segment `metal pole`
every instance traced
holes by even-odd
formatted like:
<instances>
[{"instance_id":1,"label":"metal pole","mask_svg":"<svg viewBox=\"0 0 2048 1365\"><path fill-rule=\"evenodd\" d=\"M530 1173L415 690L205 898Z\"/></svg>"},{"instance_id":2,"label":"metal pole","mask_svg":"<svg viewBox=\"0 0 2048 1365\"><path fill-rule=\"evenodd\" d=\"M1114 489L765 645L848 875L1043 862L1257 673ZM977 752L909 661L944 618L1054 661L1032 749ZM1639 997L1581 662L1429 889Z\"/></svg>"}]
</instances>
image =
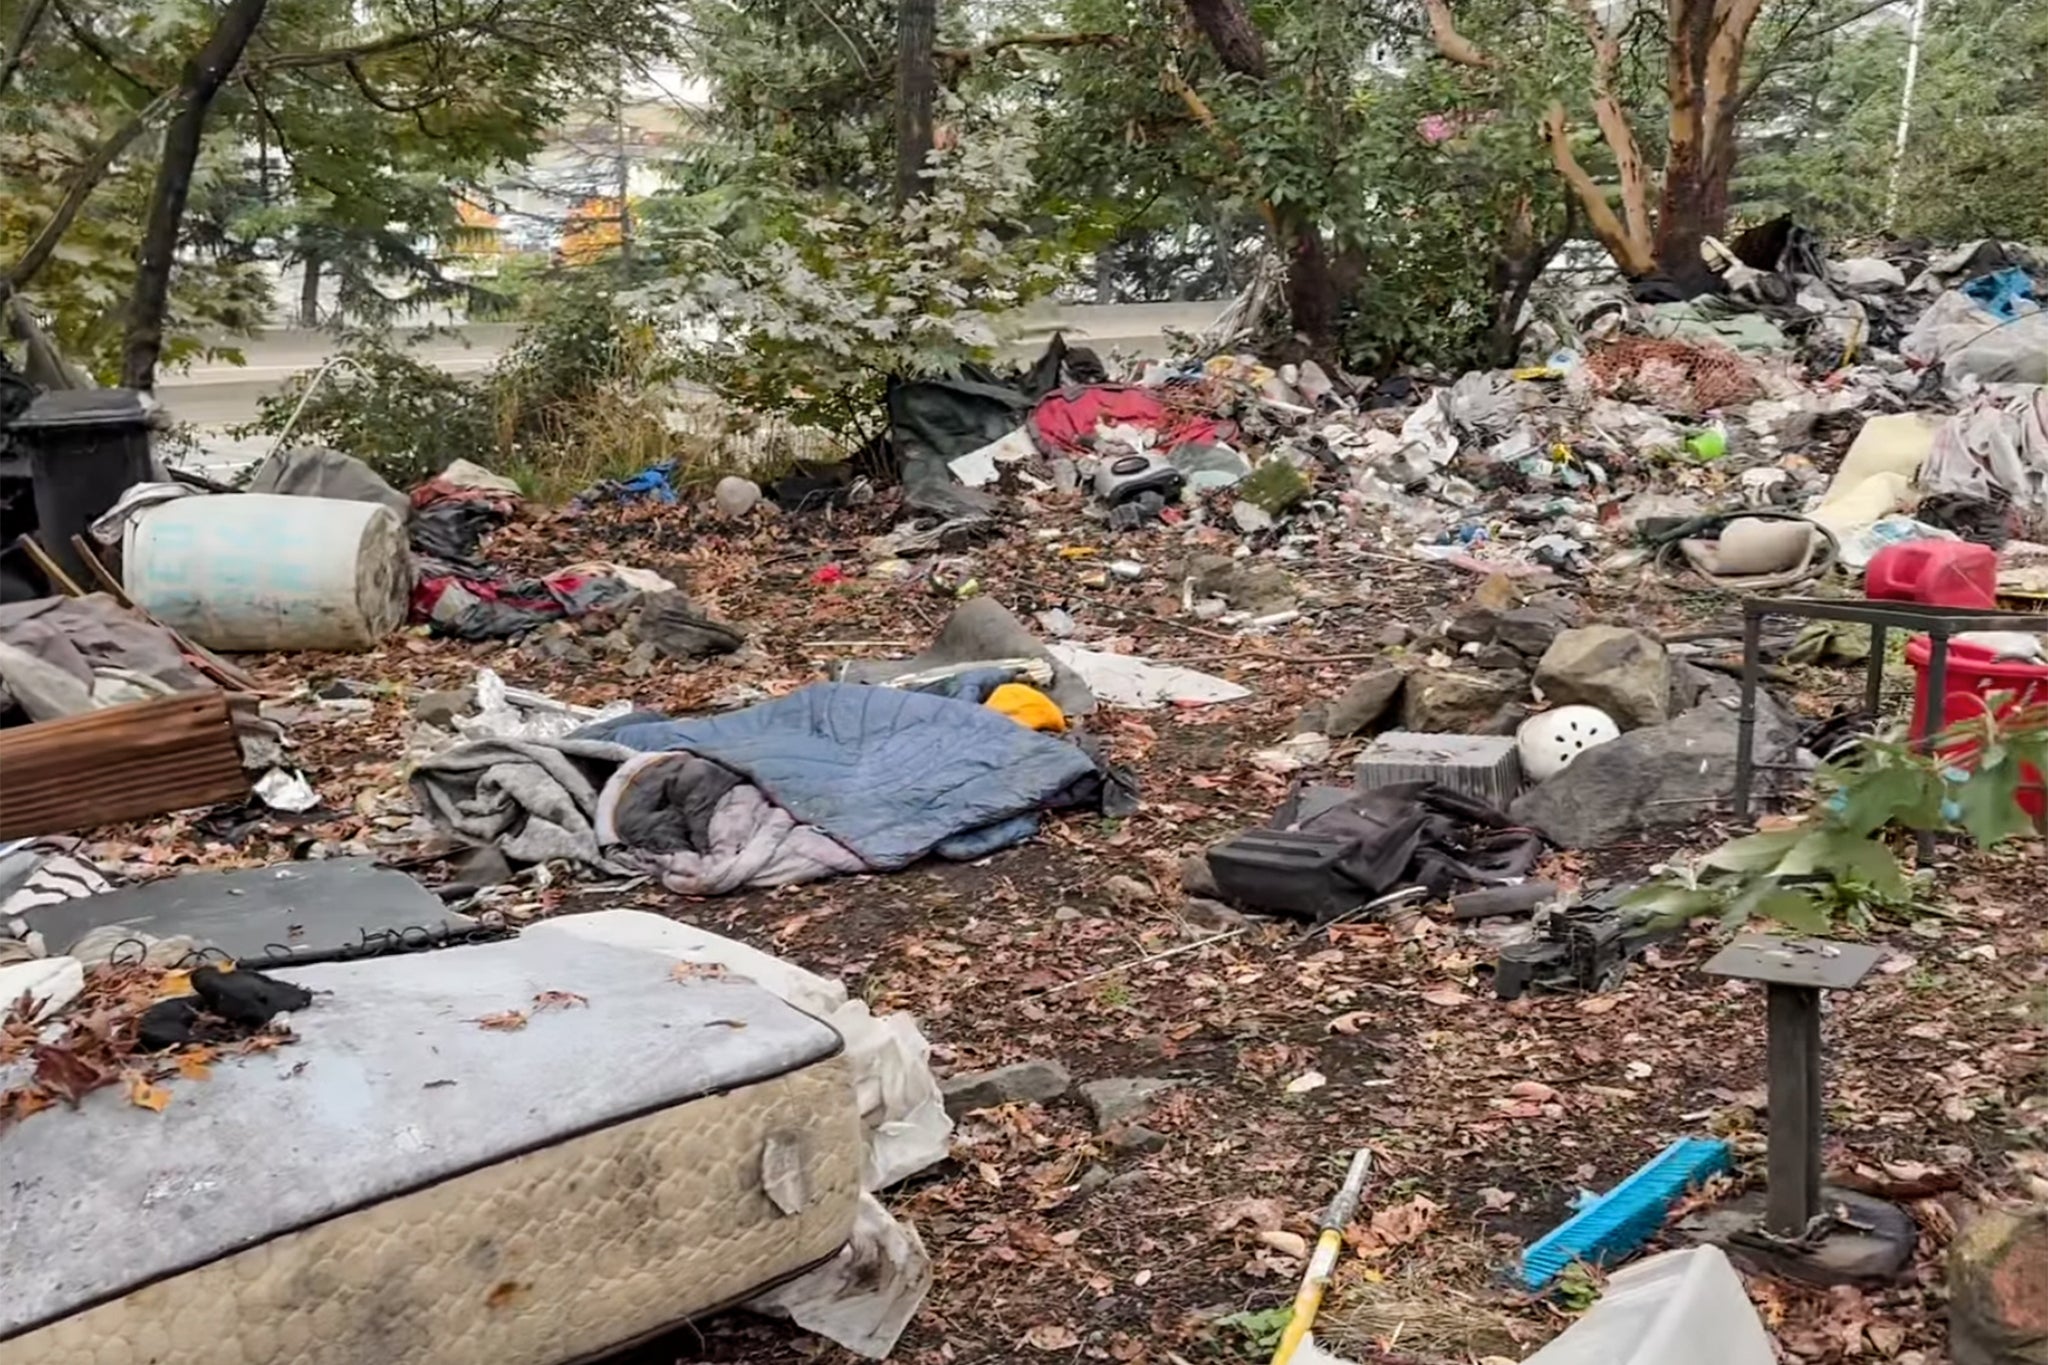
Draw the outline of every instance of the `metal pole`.
<instances>
[{"instance_id":1,"label":"metal pole","mask_svg":"<svg viewBox=\"0 0 2048 1365\"><path fill-rule=\"evenodd\" d=\"M1820 1208L1822 1120L1821 1023L1819 989L1775 984L1768 985L1768 1088L1769 1122L1767 1153L1768 1178L1765 1229L1776 1237L1802 1239Z\"/></svg>"},{"instance_id":2,"label":"metal pole","mask_svg":"<svg viewBox=\"0 0 2048 1365\"><path fill-rule=\"evenodd\" d=\"M1753 780L1754 741L1760 666L1762 613L1755 604L1745 604L1743 657L1737 741L1734 804L1736 818L1745 820L1750 816Z\"/></svg>"},{"instance_id":3,"label":"metal pole","mask_svg":"<svg viewBox=\"0 0 2048 1365\"><path fill-rule=\"evenodd\" d=\"M1888 233L1893 227L1898 203L1900 179L1909 133L1912 104L1916 84L1923 28L1929 0L1914 0L1911 16L1898 124L1888 181L1887 197L1881 225Z\"/></svg>"}]
</instances>

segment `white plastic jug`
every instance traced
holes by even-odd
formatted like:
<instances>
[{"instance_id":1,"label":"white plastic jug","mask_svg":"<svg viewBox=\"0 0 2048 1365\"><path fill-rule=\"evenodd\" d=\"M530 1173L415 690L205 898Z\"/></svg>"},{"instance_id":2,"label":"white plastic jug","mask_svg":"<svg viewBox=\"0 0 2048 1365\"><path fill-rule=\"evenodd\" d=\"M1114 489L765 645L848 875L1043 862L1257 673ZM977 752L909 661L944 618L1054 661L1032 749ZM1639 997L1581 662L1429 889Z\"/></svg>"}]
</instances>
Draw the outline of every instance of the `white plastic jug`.
<instances>
[{"instance_id":1,"label":"white plastic jug","mask_svg":"<svg viewBox=\"0 0 2048 1365\"><path fill-rule=\"evenodd\" d=\"M1773 1351L1760 1320L1731 1264L1719 1247L1701 1246L1664 1253L1614 1273L1599 1301L1567 1331L1525 1361L1523 1365L1773 1365Z\"/></svg>"},{"instance_id":2,"label":"white plastic jug","mask_svg":"<svg viewBox=\"0 0 2048 1365\"><path fill-rule=\"evenodd\" d=\"M123 579L130 596L158 619L204 647L224 651L369 649L406 619L411 588L411 565L404 525L391 509L378 503L267 494L235 494L180 499L147 509L129 520L124 537Z\"/></svg>"}]
</instances>

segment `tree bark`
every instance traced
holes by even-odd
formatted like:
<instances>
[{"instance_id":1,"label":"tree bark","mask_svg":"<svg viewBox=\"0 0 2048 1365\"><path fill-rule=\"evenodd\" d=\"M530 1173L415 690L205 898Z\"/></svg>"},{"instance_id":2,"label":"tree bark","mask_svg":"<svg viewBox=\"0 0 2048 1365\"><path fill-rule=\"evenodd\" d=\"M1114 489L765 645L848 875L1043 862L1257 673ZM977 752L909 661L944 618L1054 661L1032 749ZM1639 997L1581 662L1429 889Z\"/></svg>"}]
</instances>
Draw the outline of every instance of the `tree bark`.
<instances>
[{"instance_id":1,"label":"tree bark","mask_svg":"<svg viewBox=\"0 0 2048 1365\"><path fill-rule=\"evenodd\" d=\"M127 388L152 389L161 351L171 276L183 218L211 103L239 61L264 14L269 0L230 0L207 41L182 72L179 89L180 106L166 132L128 307L121 379Z\"/></svg>"},{"instance_id":2,"label":"tree bark","mask_svg":"<svg viewBox=\"0 0 2048 1365\"><path fill-rule=\"evenodd\" d=\"M90 158L74 173L63 198L49 220L19 258L0 279L0 300L25 289L53 254L90 195L97 188L121 153L149 127L150 121L171 104L175 92L166 92L137 113L100 143Z\"/></svg>"},{"instance_id":3,"label":"tree bark","mask_svg":"<svg viewBox=\"0 0 2048 1365\"><path fill-rule=\"evenodd\" d=\"M13 36L0 59L0 95L4 93L22 64L37 29L48 8L50 0L30 0L21 13Z\"/></svg>"},{"instance_id":4,"label":"tree bark","mask_svg":"<svg viewBox=\"0 0 2048 1365\"><path fill-rule=\"evenodd\" d=\"M302 279L298 312L300 328L315 329L320 325L320 310L319 303L322 272L322 259L316 252L306 252L301 259Z\"/></svg>"},{"instance_id":5,"label":"tree bark","mask_svg":"<svg viewBox=\"0 0 2048 1365\"><path fill-rule=\"evenodd\" d=\"M1248 12L1238 0L1186 0L1187 7L1196 25L1206 37L1227 71L1259 80L1267 79L1269 70L1263 38L1253 23Z\"/></svg>"},{"instance_id":6,"label":"tree bark","mask_svg":"<svg viewBox=\"0 0 2048 1365\"><path fill-rule=\"evenodd\" d=\"M899 206L921 196L925 188L924 171L934 142L933 111L937 80L934 54L936 30L936 0L899 0L896 120L897 167L896 196Z\"/></svg>"}]
</instances>

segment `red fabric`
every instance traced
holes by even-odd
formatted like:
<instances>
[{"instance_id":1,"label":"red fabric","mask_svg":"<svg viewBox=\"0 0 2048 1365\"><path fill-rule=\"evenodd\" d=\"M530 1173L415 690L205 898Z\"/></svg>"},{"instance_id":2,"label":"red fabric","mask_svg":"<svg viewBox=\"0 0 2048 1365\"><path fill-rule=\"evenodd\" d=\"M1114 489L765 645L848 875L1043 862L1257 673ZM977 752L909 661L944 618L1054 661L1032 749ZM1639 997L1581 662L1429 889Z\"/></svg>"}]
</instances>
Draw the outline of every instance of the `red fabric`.
<instances>
[{"instance_id":1,"label":"red fabric","mask_svg":"<svg viewBox=\"0 0 2048 1365\"><path fill-rule=\"evenodd\" d=\"M412 507L421 509L447 502L475 501L489 505L508 519L517 511L517 499L505 493L454 484L439 475L414 488L409 495Z\"/></svg>"},{"instance_id":2,"label":"red fabric","mask_svg":"<svg viewBox=\"0 0 2048 1365\"><path fill-rule=\"evenodd\" d=\"M1111 385L1096 385L1074 390L1055 391L1041 400L1031 415L1030 425L1034 439L1045 453L1089 454L1098 424L1150 427L1159 432L1155 450L1164 455L1185 444L1226 441L1236 434L1229 423L1172 408L1161 390Z\"/></svg>"}]
</instances>

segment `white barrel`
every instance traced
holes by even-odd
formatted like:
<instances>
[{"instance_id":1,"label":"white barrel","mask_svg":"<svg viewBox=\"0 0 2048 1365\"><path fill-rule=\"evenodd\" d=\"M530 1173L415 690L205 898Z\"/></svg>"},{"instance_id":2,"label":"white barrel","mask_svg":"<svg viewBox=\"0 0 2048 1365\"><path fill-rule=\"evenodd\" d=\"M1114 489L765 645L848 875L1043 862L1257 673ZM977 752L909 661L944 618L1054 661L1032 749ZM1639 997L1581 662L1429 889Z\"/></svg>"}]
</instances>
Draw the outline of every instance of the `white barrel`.
<instances>
[{"instance_id":1,"label":"white barrel","mask_svg":"<svg viewBox=\"0 0 2048 1365\"><path fill-rule=\"evenodd\" d=\"M177 499L143 511L129 521L124 538L123 578L128 592L140 606L202 646L223 651L369 649L405 621L411 589L411 566L404 524L391 509L378 503L268 494L237 494Z\"/></svg>"}]
</instances>

